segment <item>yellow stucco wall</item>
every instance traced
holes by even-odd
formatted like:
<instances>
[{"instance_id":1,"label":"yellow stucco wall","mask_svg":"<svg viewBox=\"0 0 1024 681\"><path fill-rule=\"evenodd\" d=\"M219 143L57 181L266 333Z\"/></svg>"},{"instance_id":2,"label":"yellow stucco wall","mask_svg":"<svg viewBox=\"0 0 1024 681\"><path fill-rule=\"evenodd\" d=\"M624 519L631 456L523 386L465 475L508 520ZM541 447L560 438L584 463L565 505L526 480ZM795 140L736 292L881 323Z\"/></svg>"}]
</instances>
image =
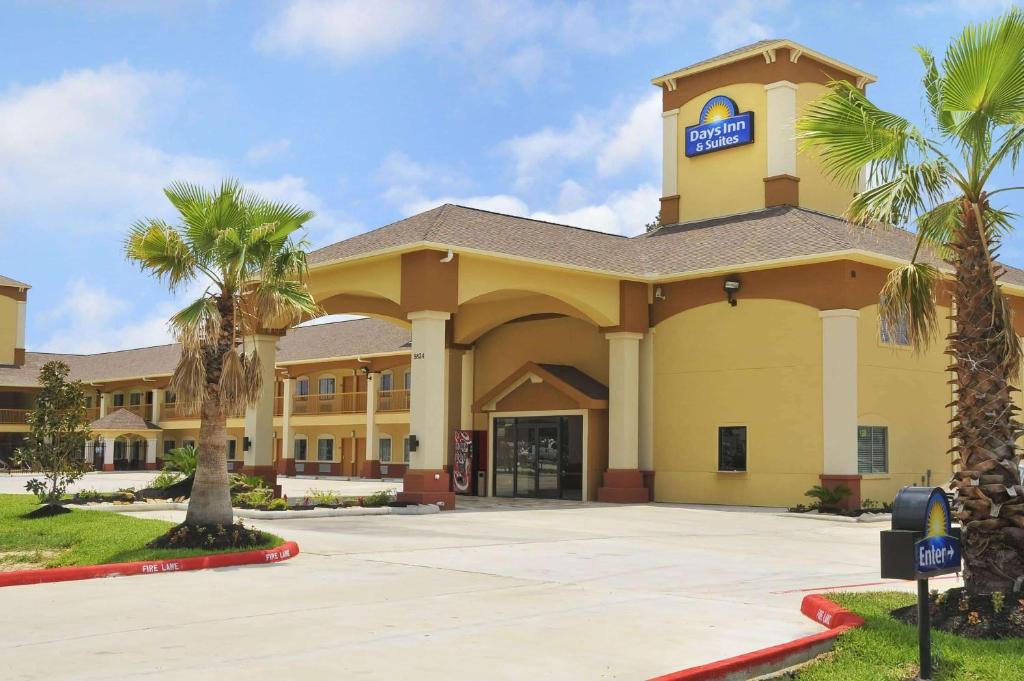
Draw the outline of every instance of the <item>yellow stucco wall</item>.
<instances>
[{"instance_id":1,"label":"yellow stucco wall","mask_svg":"<svg viewBox=\"0 0 1024 681\"><path fill-rule=\"evenodd\" d=\"M680 198L680 221L688 221L710 217L734 214L764 208L764 179L767 162L767 147L765 137L766 97L763 84L740 83L715 89L696 96L680 108L678 118L678 160L677 185ZM690 158L685 156L685 127L698 124L701 108L714 95L724 95L734 99L740 112L750 111L754 112L754 143Z\"/></svg>"},{"instance_id":2,"label":"yellow stucco wall","mask_svg":"<svg viewBox=\"0 0 1024 681\"><path fill-rule=\"evenodd\" d=\"M604 384L608 382L608 342L594 325L572 318L551 319L519 322L503 325L480 338L475 346L474 361L474 394L477 399L489 391L528 361L572 365ZM476 413L474 428L487 429L486 416Z\"/></svg>"},{"instance_id":3,"label":"yellow stucco wall","mask_svg":"<svg viewBox=\"0 0 1024 681\"><path fill-rule=\"evenodd\" d=\"M819 482L822 460L821 321L815 308L789 302L770 300L744 300L734 309L724 302L706 305L677 314L658 325L655 337L654 384L655 431L654 435L655 501L783 506L805 501L804 492ZM718 427L732 425L747 425L748 457L746 473L718 473Z\"/></svg>"},{"instance_id":4,"label":"yellow stucco wall","mask_svg":"<svg viewBox=\"0 0 1024 681\"><path fill-rule=\"evenodd\" d=\"M840 185L826 177L820 167L817 153L805 152L797 155L797 175L800 179L799 187L800 205L803 207L835 215L844 214L854 196L853 187ZM800 83L796 93L797 115L802 115L808 104L826 94L829 90L826 86L815 83Z\"/></svg>"},{"instance_id":5,"label":"yellow stucco wall","mask_svg":"<svg viewBox=\"0 0 1024 681\"><path fill-rule=\"evenodd\" d=\"M14 352L17 341L18 313L18 302L6 296L0 296L0 364L14 364Z\"/></svg>"},{"instance_id":6,"label":"yellow stucco wall","mask_svg":"<svg viewBox=\"0 0 1024 681\"><path fill-rule=\"evenodd\" d=\"M945 371L950 359L943 354L945 332L936 338L924 354L918 355L910 349L881 344L876 304L860 309L858 349L859 376L858 385L858 425L887 426L889 441L889 473L885 475L866 475L861 484L862 498L891 502L900 487L909 484L924 484L931 469L931 483L942 486L947 482L952 472L951 455L946 453L950 446L948 420L952 414L946 406L952 399L951 387L945 383L951 376ZM938 316L943 320L949 315L949 308L940 308Z\"/></svg>"}]
</instances>

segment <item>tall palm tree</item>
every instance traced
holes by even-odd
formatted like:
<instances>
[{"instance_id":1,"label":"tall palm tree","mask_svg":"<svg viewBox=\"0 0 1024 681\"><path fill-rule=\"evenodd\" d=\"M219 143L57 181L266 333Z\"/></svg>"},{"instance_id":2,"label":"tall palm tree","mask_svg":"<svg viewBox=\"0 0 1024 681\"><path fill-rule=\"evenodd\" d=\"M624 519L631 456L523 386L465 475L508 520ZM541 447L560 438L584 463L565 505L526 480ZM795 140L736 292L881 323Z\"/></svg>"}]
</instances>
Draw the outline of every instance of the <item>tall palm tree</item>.
<instances>
[{"instance_id":1,"label":"tall palm tree","mask_svg":"<svg viewBox=\"0 0 1024 681\"><path fill-rule=\"evenodd\" d=\"M913 224L918 242L911 262L891 271L881 293L879 311L883 325L905 324L918 351L934 340L940 328L935 299L940 290L952 293L954 329L947 338L955 389L955 413L952 430L955 471L950 485L956 492L955 514L962 521L966 587L972 593L1008 592L1024 587L1024 494L1019 473L1016 439L1021 431L1012 397L1020 371L1021 347L1013 325L1011 307L998 282L1005 270L996 260L1000 240L1011 230L1011 215L991 202L997 195L1024 187L991 187L993 174L1001 168L1015 169L1024 146L1024 15L1016 8L993 20L968 27L949 44L940 65L927 49L916 48L924 64L923 92L929 131L920 129L901 116L879 109L848 81L831 83L829 94L811 104L797 125L802 148L817 151L828 175L853 185L866 169L868 188L853 199L847 215L852 221L874 227ZM953 270L952 283L940 271L940 260Z\"/></svg>"},{"instance_id":2,"label":"tall palm tree","mask_svg":"<svg viewBox=\"0 0 1024 681\"><path fill-rule=\"evenodd\" d=\"M127 257L165 282L172 291L197 282L207 284L204 294L173 316L169 322L181 346L181 357L169 384L183 409L200 412L199 458L186 519L190 525L231 524L232 514L226 459L226 414L254 403L260 392L260 359L253 348L244 348L245 338L266 328L283 328L319 311L305 284L306 266L305 241L292 238L298 229L313 217L313 213L288 204L269 202L247 191L235 180L224 180L218 190L210 191L189 183L175 183L163 190L179 214L180 223L173 226L159 219L146 218L133 225L124 244Z\"/></svg>"}]
</instances>

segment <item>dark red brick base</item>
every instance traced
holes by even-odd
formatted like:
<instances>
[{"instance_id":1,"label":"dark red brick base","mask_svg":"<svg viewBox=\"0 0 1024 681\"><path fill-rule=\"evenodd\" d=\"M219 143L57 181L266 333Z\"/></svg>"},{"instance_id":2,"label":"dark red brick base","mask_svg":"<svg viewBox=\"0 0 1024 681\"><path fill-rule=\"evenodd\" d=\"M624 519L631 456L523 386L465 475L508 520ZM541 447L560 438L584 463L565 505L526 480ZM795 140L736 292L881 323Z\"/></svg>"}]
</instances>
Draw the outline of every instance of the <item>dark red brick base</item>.
<instances>
[{"instance_id":1,"label":"dark red brick base","mask_svg":"<svg viewBox=\"0 0 1024 681\"><path fill-rule=\"evenodd\" d=\"M821 485L827 489L832 490L843 484L850 489L852 493L844 502L839 505L843 510L860 509L862 503L861 492L861 485L862 475L856 474L834 475L820 474Z\"/></svg>"},{"instance_id":2,"label":"dark red brick base","mask_svg":"<svg viewBox=\"0 0 1024 681\"><path fill-rule=\"evenodd\" d=\"M148 470L157 470L159 465L155 462L147 462L145 465L145 469Z\"/></svg>"},{"instance_id":3,"label":"dark red brick base","mask_svg":"<svg viewBox=\"0 0 1024 681\"><path fill-rule=\"evenodd\" d=\"M454 510L457 496L451 490L450 476L445 470L408 470L403 479L403 490L398 493L397 501L405 503L428 504L435 503L441 505L443 510Z\"/></svg>"},{"instance_id":4,"label":"dark red brick base","mask_svg":"<svg viewBox=\"0 0 1024 681\"><path fill-rule=\"evenodd\" d=\"M277 461L277 473L280 475L292 476L296 475L295 466L295 460L282 458Z\"/></svg>"},{"instance_id":5,"label":"dark red brick base","mask_svg":"<svg viewBox=\"0 0 1024 681\"><path fill-rule=\"evenodd\" d=\"M368 478L381 478L385 477L392 478L399 478L404 477L408 469L408 464L397 464L393 463L383 464L377 460L369 460L363 462L359 477ZM383 472L386 468L386 473Z\"/></svg>"},{"instance_id":6,"label":"dark red brick base","mask_svg":"<svg viewBox=\"0 0 1024 681\"><path fill-rule=\"evenodd\" d=\"M115 470L114 465L112 464L108 464L104 463L103 465L102 463L102 471L106 472L110 472Z\"/></svg>"},{"instance_id":7,"label":"dark red brick base","mask_svg":"<svg viewBox=\"0 0 1024 681\"><path fill-rule=\"evenodd\" d=\"M645 503L650 501L651 492L644 484L644 474L638 469L608 469L605 473L603 479L603 486L598 489L597 501L609 503Z\"/></svg>"}]
</instances>

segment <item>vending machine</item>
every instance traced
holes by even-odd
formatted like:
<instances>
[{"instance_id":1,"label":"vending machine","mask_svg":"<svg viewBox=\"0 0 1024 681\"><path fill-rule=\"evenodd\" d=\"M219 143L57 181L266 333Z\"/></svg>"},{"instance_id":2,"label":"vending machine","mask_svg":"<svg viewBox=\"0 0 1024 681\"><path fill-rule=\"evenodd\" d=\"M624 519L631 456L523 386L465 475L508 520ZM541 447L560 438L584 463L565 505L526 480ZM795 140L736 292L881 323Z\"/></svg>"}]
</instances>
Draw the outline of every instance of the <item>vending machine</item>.
<instances>
[{"instance_id":1,"label":"vending machine","mask_svg":"<svg viewBox=\"0 0 1024 681\"><path fill-rule=\"evenodd\" d=\"M454 453L451 480L453 491L457 494L482 496L486 494L486 431L460 430L454 430Z\"/></svg>"}]
</instances>

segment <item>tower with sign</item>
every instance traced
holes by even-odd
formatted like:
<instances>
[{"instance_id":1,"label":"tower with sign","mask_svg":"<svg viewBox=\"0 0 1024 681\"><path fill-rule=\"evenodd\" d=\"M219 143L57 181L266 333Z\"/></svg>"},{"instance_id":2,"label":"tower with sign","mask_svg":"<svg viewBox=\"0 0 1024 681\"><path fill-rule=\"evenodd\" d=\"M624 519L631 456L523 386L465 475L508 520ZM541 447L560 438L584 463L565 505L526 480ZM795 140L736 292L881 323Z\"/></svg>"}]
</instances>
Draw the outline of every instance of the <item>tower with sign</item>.
<instances>
[{"instance_id":1,"label":"tower with sign","mask_svg":"<svg viewBox=\"0 0 1024 681\"><path fill-rule=\"evenodd\" d=\"M799 153L793 123L809 103L825 94L830 80L847 80L862 89L875 80L872 75L787 40L766 40L655 78L652 82L662 89L663 129L663 182L661 204L661 223L669 224L737 214L786 204L838 215L845 211L857 188L838 185L825 177L814 156Z\"/></svg>"}]
</instances>

